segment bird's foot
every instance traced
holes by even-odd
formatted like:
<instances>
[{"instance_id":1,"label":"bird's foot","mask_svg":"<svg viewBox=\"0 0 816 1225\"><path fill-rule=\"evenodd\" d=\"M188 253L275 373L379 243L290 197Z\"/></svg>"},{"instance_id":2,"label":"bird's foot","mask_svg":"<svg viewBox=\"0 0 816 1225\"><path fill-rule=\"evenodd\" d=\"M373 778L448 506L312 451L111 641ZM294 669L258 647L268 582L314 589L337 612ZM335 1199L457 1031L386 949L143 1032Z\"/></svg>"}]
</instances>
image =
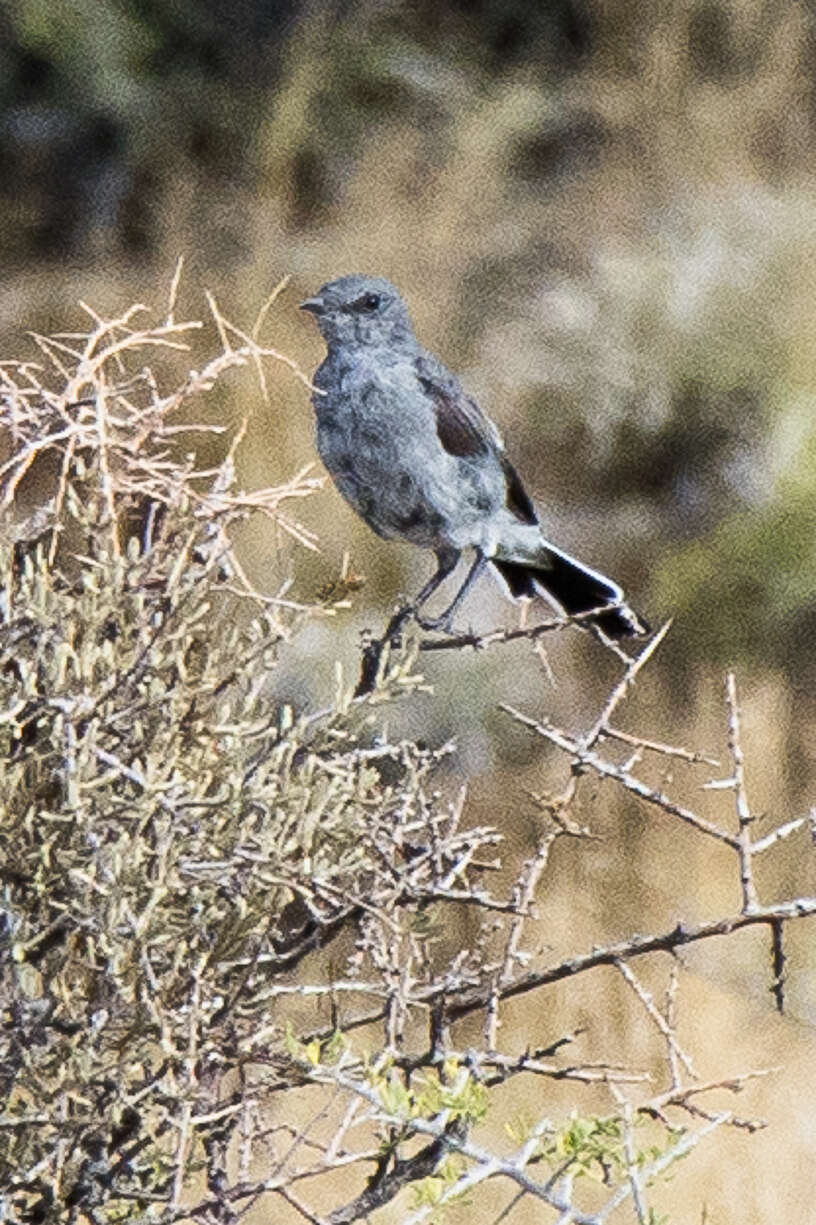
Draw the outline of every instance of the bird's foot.
<instances>
[{"instance_id":1,"label":"bird's foot","mask_svg":"<svg viewBox=\"0 0 816 1225\"><path fill-rule=\"evenodd\" d=\"M452 620L452 614L448 612L436 618L425 618L415 614L415 621L422 630L428 632L438 632L450 636L455 636L456 632L453 627Z\"/></svg>"}]
</instances>

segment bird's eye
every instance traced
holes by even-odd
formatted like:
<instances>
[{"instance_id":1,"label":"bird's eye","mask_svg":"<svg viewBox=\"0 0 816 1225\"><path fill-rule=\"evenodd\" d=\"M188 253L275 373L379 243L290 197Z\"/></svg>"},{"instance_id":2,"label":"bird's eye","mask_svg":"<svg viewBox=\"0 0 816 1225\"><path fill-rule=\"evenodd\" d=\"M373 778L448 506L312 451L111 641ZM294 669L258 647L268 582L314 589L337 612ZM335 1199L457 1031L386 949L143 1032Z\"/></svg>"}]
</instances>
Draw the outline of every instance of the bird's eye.
<instances>
[{"instance_id":1,"label":"bird's eye","mask_svg":"<svg viewBox=\"0 0 816 1225\"><path fill-rule=\"evenodd\" d=\"M359 310L367 312L374 312L378 310L382 303L382 296L376 293L366 293L354 304Z\"/></svg>"}]
</instances>

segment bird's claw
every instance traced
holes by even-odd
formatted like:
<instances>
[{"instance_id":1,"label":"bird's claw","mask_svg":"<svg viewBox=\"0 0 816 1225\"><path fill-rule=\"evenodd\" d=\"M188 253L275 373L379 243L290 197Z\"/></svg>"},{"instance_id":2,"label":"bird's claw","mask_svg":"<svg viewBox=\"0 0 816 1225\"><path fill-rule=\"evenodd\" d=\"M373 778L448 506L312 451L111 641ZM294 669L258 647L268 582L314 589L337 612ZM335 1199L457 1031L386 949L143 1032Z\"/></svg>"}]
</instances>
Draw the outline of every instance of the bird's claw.
<instances>
[{"instance_id":1,"label":"bird's claw","mask_svg":"<svg viewBox=\"0 0 816 1225\"><path fill-rule=\"evenodd\" d=\"M450 636L455 636L456 632L453 628L451 615L446 614L436 618L423 618L419 616L415 617L416 622L423 631L430 632L438 632Z\"/></svg>"}]
</instances>

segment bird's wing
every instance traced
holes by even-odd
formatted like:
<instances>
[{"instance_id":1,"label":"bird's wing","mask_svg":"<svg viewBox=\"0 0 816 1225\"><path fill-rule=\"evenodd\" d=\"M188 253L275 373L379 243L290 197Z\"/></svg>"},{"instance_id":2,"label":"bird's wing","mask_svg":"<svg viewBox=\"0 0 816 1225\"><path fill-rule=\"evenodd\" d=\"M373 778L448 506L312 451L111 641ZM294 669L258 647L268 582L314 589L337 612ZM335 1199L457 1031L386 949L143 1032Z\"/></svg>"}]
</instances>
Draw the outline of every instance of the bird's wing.
<instances>
[{"instance_id":1,"label":"bird's wing","mask_svg":"<svg viewBox=\"0 0 816 1225\"><path fill-rule=\"evenodd\" d=\"M527 524L538 524L538 517L532 502L523 485L516 471L506 456L502 453L501 462L506 484L505 500L508 510L520 521Z\"/></svg>"},{"instance_id":2,"label":"bird's wing","mask_svg":"<svg viewBox=\"0 0 816 1225\"><path fill-rule=\"evenodd\" d=\"M467 396L460 384L442 365L426 354L419 354L416 359L416 370L419 383L431 402L435 416L437 433L442 447L451 455L466 458L493 455L501 467L506 483L506 506L523 523L537 524L538 520L534 507L517 473L506 456L501 436L495 425L482 411L474 400Z\"/></svg>"},{"instance_id":3,"label":"bird's wing","mask_svg":"<svg viewBox=\"0 0 816 1225\"><path fill-rule=\"evenodd\" d=\"M428 354L419 353L416 358L416 374L421 387L432 403L436 419L437 431L441 444L449 454L462 457L472 457L503 451L502 439L495 425L488 419L475 402L467 396L456 378Z\"/></svg>"}]
</instances>

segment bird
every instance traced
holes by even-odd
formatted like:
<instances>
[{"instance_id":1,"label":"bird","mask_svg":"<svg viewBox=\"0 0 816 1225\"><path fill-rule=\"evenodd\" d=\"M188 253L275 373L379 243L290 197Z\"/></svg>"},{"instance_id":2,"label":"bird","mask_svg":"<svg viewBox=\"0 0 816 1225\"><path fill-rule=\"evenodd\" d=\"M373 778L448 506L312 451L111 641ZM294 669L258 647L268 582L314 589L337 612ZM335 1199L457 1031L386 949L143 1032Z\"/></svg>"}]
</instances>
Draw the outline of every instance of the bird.
<instances>
[{"instance_id":1,"label":"bird","mask_svg":"<svg viewBox=\"0 0 816 1225\"><path fill-rule=\"evenodd\" d=\"M408 606L422 629L453 633L453 616L483 572L491 566L512 598L545 596L558 611L595 626L612 641L648 634L648 624L627 605L620 585L546 540L530 496L507 455L499 430L441 361L418 343L406 305L395 287L383 277L356 274L331 280L299 306L314 317L328 352L312 379L317 451L341 495L380 538L404 540L434 552L437 569ZM421 610L470 549L474 558L465 579L447 608L437 618L423 617Z\"/></svg>"}]
</instances>

